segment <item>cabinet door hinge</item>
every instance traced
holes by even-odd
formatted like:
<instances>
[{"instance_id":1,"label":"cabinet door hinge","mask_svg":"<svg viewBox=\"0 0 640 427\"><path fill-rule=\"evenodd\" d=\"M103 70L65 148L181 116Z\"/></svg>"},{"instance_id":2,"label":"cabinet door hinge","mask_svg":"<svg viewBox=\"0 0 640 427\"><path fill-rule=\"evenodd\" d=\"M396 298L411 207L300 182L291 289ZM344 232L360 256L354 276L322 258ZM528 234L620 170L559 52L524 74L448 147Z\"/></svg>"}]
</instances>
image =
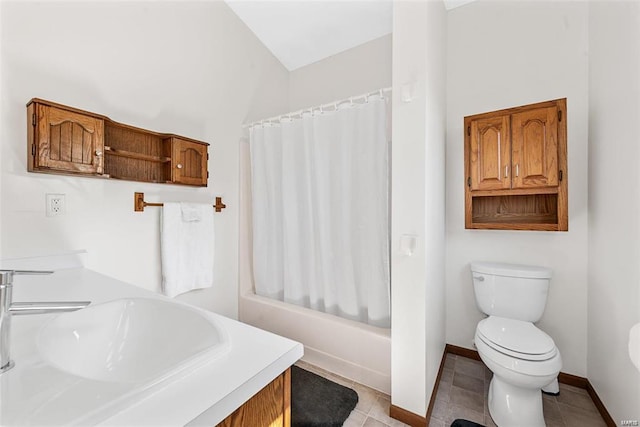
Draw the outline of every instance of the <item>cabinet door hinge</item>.
<instances>
[{"instance_id":1,"label":"cabinet door hinge","mask_svg":"<svg viewBox=\"0 0 640 427\"><path fill-rule=\"evenodd\" d=\"M563 171L561 170L559 170L559 181L562 181L563 179Z\"/></svg>"},{"instance_id":2,"label":"cabinet door hinge","mask_svg":"<svg viewBox=\"0 0 640 427\"><path fill-rule=\"evenodd\" d=\"M470 136L470 126L468 126L467 129L467 135Z\"/></svg>"},{"instance_id":3,"label":"cabinet door hinge","mask_svg":"<svg viewBox=\"0 0 640 427\"><path fill-rule=\"evenodd\" d=\"M561 121L562 121L562 110L559 110L558 113L558 120Z\"/></svg>"},{"instance_id":4,"label":"cabinet door hinge","mask_svg":"<svg viewBox=\"0 0 640 427\"><path fill-rule=\"evenodd\" d=\"M469 176L467 179L467 186L470 187L471 187L471 179Z\"/></svg>"},{"instance_id":5,"label":"cabinet door hinge","mask_svg":"<svg viewBox=\"0 0 640 427\"><path fill-rule=\"evenodd\" d=\"M209 160L209 153L207 153L207 160Z\"/></svg>"},{"instance_id":6,"label":"cabinet door hinge","mask_svg":"<svg viewBox=\"0 0 640 427\"><path fill-rule=\"evenodd\" d=\"M207 170L207 180L209 177L209 173Z\"/></svg>"},{"instance_id":7,"label":"cabinet door hinge","mask_svg":"<svg viewBox=\"0 0 640 427\"><path fill-rule=\"evenodd\" d=\"M31 153L32 151L32 156L35 156L36 154L36 145L34 144L32 144L32 148Z\"/></svg>"},{"instance_id":8,"label":"cabinet door hinge","mask_svg":"<svg viewBox=\"0 0 640 427\"><path fill-rule=\"evenodd\" d=\"M36 126L36 115L34 114L32 114L32 126Z\"/></svg>"}]
</instances>

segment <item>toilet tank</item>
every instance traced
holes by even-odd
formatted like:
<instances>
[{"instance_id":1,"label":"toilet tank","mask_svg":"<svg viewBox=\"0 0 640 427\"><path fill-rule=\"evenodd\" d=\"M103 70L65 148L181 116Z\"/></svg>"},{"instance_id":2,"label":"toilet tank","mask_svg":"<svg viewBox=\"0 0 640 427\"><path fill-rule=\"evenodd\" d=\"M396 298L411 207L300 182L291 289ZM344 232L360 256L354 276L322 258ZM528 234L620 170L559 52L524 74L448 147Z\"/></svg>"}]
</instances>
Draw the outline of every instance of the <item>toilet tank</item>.
<instances>
[{"instance_id":1,"label":"toilet tank","mask_svg":"<svg viewBox=\"0 0 640 427\"><path fill-rule=\"evenodd\" d=\"M548 268L535 266L485 262L472 262L471 267L475 297L478 307L484 314L532 322L537 322L541 317L545 308L552 271Z\"/></svg>"}]
</instances>

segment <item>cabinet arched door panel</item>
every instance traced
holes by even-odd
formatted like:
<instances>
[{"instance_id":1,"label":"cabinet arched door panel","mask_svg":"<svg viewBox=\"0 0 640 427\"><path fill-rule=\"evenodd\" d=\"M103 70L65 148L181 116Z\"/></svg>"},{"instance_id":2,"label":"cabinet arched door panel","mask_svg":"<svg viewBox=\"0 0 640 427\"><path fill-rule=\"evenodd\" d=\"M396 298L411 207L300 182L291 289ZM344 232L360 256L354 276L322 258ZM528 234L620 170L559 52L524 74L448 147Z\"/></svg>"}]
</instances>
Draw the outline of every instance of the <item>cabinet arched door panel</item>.
<instances>
[{"instance_id":1,"label":"cabinet arched door panel","mask_svg":"<svg viewBox=\"0 0 640 427\"><path fill-rule=\"evenodd\" d=\"M554 187L558 185L558 109L556 105L513 114L511 119L512 143L513 188L525 188Z\"/></svg>"},{"instance_id":2,"label":"cabinet arched door panel","mask_svg":"<svg viewBox=\"0 0 640 427\"><path fill-rule=\"evenodd\" d=\"M197 143L177 138L172 138L172 179L173 183L202 186L206 186L208 178L207 173L207 163L208 159L207 150L207 145Z\"/></svg>"},{"instance_id":3,"label":"cabinet arched door panel","mask_svg":"<svg viewBox=\"0 0 640 427\"><path fill-rule=\"evenodd\" d=\"M510 168L511 160L510 135L510 126L509 115L472 120L469 126L470 154L469 172L471 180L470 184L472 190L486 190L507 189L511 188Z\"/></svg>"},{"instance_id":4,"label":"cabinet arched door panel","mask_svg":"<svg viewBox=\"0 0 640 427\"><path fill-rule=\"evenodd\" d=\"M104 120L45 105L37 105L37 149L34 160L36 167L47 168L54 170L90 174L103 174L104 130Z\"/></svg>"}]
</instances>

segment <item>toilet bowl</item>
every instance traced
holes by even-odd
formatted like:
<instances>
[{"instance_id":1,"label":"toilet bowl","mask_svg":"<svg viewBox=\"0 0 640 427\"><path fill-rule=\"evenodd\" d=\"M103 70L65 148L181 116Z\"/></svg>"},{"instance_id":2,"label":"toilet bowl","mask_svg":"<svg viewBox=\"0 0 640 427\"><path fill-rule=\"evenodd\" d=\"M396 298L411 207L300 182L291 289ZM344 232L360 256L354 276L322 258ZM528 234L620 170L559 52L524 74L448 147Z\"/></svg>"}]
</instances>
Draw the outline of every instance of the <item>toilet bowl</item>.
<instances>
[{"instance_id":1,"label":"toilet bowl","mask_svg":"<svg viewBox=\"0 0 640 427\"><path fill-rule=\"evenodd\" d=\"M545 427L541 389L556 380L562 366L561 355L552 338L533 324L543 315L551 275L551 271L543 267L489 263L472 263L471 267L474 286L474 292L478 306L488 317L478 322L475 333L475 344L481 359L493 373L488 393L488 406L491 417L498 427Z\"/></svg>"},{"instance_id":2,"label":"toilet bowl","mask_svg":"<svg viewBox=\"0 0 640 427\"><path fill-rule=\"evenodd\" d=\"M532 427L545 426L542 407L541 389L556 378L562 366L561 356L552 339L542 331L536 328L532 323L496 317L490 317L481 321L476 328L475 341L481 359L494 374L489 387L488 403L490 415L499 427L508 427L515 426ZM523 339L516 340L518 336Z\"/></svg>"}]
</instances>

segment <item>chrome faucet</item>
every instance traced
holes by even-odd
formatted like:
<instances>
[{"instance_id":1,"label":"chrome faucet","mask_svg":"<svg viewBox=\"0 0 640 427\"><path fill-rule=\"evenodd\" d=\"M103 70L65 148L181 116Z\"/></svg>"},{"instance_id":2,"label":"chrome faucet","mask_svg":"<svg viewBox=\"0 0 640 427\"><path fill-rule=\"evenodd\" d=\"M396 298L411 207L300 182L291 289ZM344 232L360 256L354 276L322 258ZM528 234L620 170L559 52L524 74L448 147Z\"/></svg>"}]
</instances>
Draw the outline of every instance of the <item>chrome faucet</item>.
<instances>
[{"instance_id":1,"label":"chrome faucet","mask_svg":"<svg viewBox=\"0 0 640 427\"><path fill-rule=\"evenodd\" d=\"M13 275L35 275L52 274L54 271L18 270L0 270L0 375L13 367L14 363L10 358L10 341L11 319L13 315L34 314L39 314L74 311L81 309L89 305L91 301L65 302L34 302L12 303Z\"/></svg>"}]
</instances>

